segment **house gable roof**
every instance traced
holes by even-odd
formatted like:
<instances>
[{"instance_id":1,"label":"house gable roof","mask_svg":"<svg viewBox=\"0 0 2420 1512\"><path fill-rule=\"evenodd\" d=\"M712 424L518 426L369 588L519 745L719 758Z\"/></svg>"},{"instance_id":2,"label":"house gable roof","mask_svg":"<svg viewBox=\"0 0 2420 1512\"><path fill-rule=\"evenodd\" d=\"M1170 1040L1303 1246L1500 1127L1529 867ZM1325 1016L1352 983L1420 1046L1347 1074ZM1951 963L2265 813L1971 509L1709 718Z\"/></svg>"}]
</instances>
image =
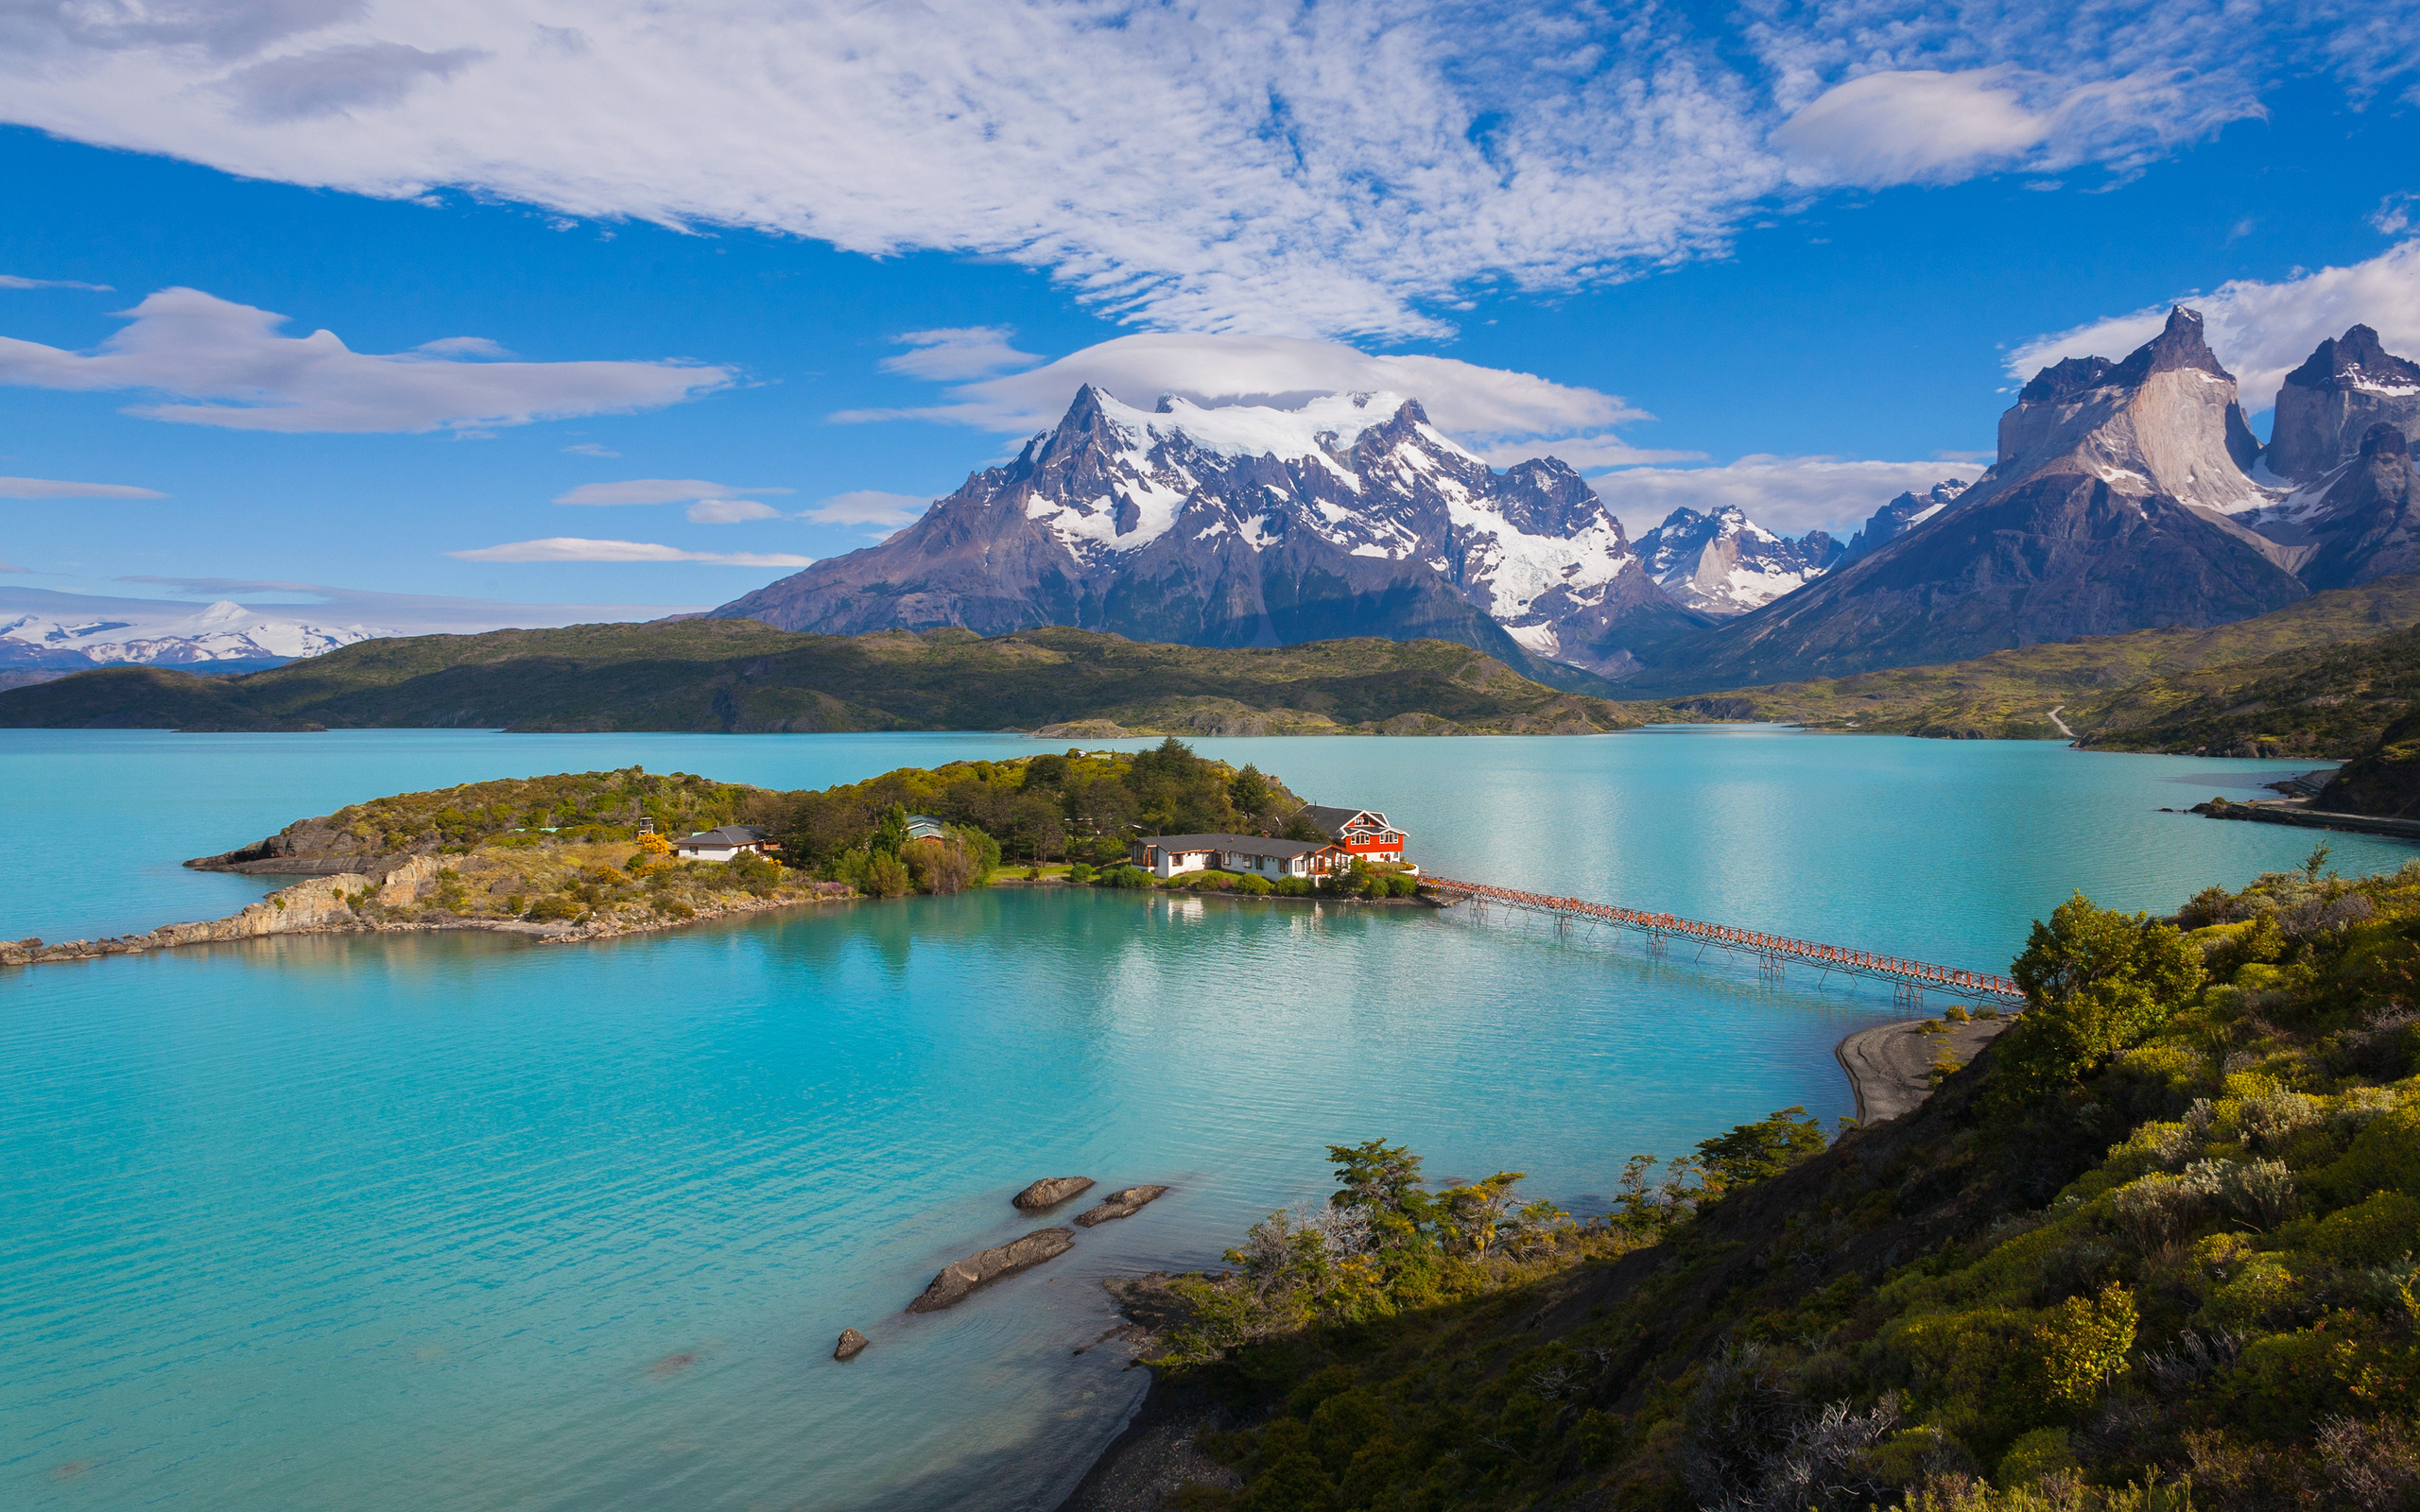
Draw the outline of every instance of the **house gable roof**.
<instances>
[{"instance_id":1,"label":"house gable roof","mask_svg":"<svg viewBox=\"0 0 2420 1512\"><path fill-rule=\"evenodd\" d=\"M763 843L769 832L757 827L738 825L725 825L710 831L697 833L674 841L675 845L700 848L715 848Z\"/></svg>"},{"instance_id":2,"label":"house gable roof","mask_svg":"<svg viewBox=\"0 0 2420 1512\"><path fill-rule=\"evenodd\" d=\"M1135 843L1175 852L1225 851L1290 859L1332 849L1329 844L1221 833L1149 836Z\"/></svg>"},{"instance_id":3,"label":"house gable roof","mask_svg":"<svg viewBox=\"0 0 2420 1512\"><path fill-rule=\"evenodd\" d=\"M1340 838L1346 831L1361 821L1367 821L1367 826L1391 831L1395 829L1379 811L1312 805L1305 805L1303 815L1333 838Z\"/></svg>"}]
</instances>

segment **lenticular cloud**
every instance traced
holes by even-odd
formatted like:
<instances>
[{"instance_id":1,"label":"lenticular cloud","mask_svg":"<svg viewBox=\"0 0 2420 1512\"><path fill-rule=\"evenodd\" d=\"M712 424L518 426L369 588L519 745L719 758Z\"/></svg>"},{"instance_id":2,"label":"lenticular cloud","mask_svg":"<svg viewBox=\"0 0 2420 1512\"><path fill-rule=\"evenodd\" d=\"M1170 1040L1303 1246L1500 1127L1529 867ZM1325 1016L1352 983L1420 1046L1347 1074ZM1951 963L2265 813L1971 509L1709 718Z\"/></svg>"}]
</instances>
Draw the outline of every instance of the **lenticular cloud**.
<instances>
[{"instance_id":1,"label":"lenticular cloud","mask_svg":"<svg viewBox=\"0 0 2420 1512\"><path fill-rule=\"evenodd\" d=\"M0 22L0 118L93 143L177 155L251 176L393 197L455 185L580 215L743 227L814 237L860 253L935 249L998 255L1046 268L1105 311L1158 328L1292 335L1432 335L1473 287L1571 288L1719 252L1742 216L1794 182L1874 184L2093 163L2128 166L2256 110L2261 72L2342 33L2328 7L2195 4L1748 7L1740 23L1650 5L1237 0L1216 9L1117 0L937 0L882 7L816 0L237 0L185 6L24 8ZM1900 129L1947 103L1997 110L1988 128L1910 155ZM2373 49L2336 63L2356 91L2387 88L2410 60ZM2385 36L2420 0L2385 0L2363 13ZM963 341L914 362L963 366L986 356Z\"/></svg>"}]
</instances>

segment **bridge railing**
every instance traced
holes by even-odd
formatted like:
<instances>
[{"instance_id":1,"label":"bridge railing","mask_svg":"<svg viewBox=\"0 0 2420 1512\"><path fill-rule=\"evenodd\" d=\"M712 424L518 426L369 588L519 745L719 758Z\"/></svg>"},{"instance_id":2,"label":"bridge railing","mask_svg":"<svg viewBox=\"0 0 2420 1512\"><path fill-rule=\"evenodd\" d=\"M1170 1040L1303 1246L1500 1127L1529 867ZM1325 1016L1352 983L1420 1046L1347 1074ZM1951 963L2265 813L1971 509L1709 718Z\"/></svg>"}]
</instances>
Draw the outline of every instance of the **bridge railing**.
<instances>
[{"instance_id":1,"label":"bridge railing","mask_svg":"<svg viewBox=\"0 0 2420 1512\"><path fill-rule=\"evenodd\" d=\"M2022 1003L2024 994L2013 979L1792 937L1570 898L1544 895L1431 875L1422 878L1423 886L1439 893L1486 902L1495 902L1566 919L1611 923L1662 936L1696 939L1723 948L1752 952L1772 963L1796 958L1834 971L1977 999Z\"/></svg>"}]
</instances>

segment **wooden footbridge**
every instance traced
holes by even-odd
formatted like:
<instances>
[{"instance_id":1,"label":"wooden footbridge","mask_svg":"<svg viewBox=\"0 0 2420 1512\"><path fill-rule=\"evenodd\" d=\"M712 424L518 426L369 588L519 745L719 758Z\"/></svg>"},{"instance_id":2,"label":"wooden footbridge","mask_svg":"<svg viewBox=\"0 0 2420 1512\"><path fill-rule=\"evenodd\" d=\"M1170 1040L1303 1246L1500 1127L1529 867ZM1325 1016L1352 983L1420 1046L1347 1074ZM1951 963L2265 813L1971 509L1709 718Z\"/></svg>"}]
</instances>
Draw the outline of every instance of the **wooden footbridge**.
<instances>
[{"instance_id":1,"label":"wooden footbridge","mask_svg":"<svg viewBox=\"0 0 2420 1512\"><path fill-rule=\"evenodd\" d=\"M1425 874L1421 885L1444 899L1469 902L1478 911L1500 905L1553 918L1560 930L1576 923L1611 924L1647 934L1651 952L1663 954L1668 941L1696 942L1701 955L1709 946L1755 955L1765 974L1777 977L1793 959L1820 968L1819 983L1832 972L1891 982L1900 1001L1917 1005L1927 990L1994 1005L2022 1005L2024 993L2012 979L1728 926L1562 897L1553 897Z\"/></svg>"}]
</instances>

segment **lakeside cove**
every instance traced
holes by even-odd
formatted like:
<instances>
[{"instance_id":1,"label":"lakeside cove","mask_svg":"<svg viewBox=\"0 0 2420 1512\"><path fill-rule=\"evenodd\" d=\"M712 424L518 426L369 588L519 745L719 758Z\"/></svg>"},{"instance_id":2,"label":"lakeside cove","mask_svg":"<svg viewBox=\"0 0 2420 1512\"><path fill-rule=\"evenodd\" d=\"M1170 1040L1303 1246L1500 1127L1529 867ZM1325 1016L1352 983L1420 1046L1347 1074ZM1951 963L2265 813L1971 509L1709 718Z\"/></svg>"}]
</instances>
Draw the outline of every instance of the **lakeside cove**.
<instances>
[{"instance_id":1,"label":"lakeside cove","mask_svg":"<svg viewBox=\"0 0 2420 1512\"><path fill-rule=\"evenodd\" d=\"M1682 1154L1728 1126L1796 1104L1827 1125L1855 1107L1834 1050L1850 1034L1910 1018L1888 990L1708 951L1703 965L1506 913L1490 924L1422 904L1247 905L1232 894L1019 884L1013 860L989 886L874 905L786 906L543 951L521 934L438 929L263 937L236 949L170 949L8 974L0 1035L0 1166L26 1241L0 1258L0 1286L52 1299L41 1331L13 1334L0 1413L26 1447L9 1495L35 1512L93 1512L170 1496L205 1512L304 1512L336 1498L370 1512L454 1504L1007 1512L1062 1501L1141 1396L1104 1279L1209 1267L1270 1209L1325 1202L1324 1144L1383 1137L1412 1144L1439 1176L1527 1170L1526 1189L1583 1213L1612 1202L1627 1153ZM2166 916L2204 884L2296 867L2315 837L2277 826L2178 823L2158 809L2276 780L2286 764L2081 753L2049 743L1844 740L1737 726L1644 733L1620 741L1200 741L1204 757L1280 772L1298 792L1374 805L1407 824L1423 865L1537 893L1591 898L1998 972L2069 890ZM383 795L568 769L701 771L770 791L821 790L898 770L1031 756L1033 743L997 737L513 735L441 730L288 737L0 730L0 919L58 941L242 912L280 881L178 864ZM1171 1190L1130 1219L1082 1230L1072 1251L940 1314L895 1316L943 1268L1032 1230L1008 1199L1039 1174ZM2351 873L2394 870L2410 845L2350 834L2332 864ZM874 1341L845 1366L829 1358L846 1327ZM67 813L85 816L79 848L44 843Z\"/></svg>"}]
</instances>

